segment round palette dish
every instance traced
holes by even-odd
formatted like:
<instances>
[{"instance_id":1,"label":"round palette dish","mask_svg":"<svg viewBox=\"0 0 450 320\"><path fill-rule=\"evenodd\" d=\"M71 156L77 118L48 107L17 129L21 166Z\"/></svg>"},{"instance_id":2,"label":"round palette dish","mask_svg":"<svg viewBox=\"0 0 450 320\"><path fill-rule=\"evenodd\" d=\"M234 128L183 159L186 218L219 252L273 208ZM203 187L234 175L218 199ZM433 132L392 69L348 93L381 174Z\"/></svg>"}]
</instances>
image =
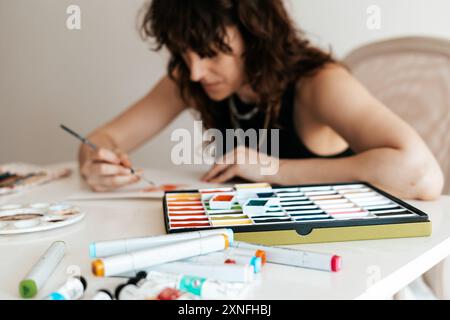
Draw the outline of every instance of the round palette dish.
<instances>
[{"instance_id":1,"label":"round palette dish","mask_svg":"<svg viewBox=\"0 0 450 320\"><path fill-rule=\"evenodd\" d=\"M57 203L53 204L47 203L34 203L36 204L22 205L10 205L2 206L0 210L0 235L16 234L36 232L44 231L58 228L73 224L84 218L84 213L81 213L79 207L64 203Z\"/></svg>"}]
</instances>

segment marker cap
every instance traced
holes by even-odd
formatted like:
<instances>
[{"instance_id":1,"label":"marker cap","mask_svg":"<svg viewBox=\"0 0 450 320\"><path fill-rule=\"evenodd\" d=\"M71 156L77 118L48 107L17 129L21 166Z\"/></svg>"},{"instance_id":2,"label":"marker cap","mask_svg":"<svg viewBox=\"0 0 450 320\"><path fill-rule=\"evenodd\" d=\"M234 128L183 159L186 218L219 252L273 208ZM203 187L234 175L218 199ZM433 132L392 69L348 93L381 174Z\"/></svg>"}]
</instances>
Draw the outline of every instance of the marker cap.
<instances>
[{"instance_id":1,"label":"marker cap","mask_svg":"<svg viewBox=\"0 0 450 320\"><path fill-rule=\"evenodd\" d=\"M114 295L117 300L119 300L120 294L124 287L125 287L129 284L128 283L124 283L119 285L118 285L115 290Z\"/></svg>"},{"instance_id":2,"label":"marker cap","mask_svg":"<svg viewBox=\"0 0 450 320\"><path fill-rule=\"evenodd\" d=\"M26 280L22 280L19 285L19 289L20 295L24 298L32 298L37 294L38 290L37 286L34 280L28 279L24 279Z\"/></svg>"},{"instance_id":3,"label":"marker cap","mask_svg":"<svg viewBox=\"0 0 450 320\"><path fill-rule=\"evenodd\" d=\"M137 273L135 277L129 279L127 283L128 284L132 284L137 285L139 282L147 277L147 272L143 271L141 271Z\"/></svg>"},{"instance_id":4,"label":"marker cap","mask_svg":"<svg viewBox=\"0 0 450 320\"><path fill-rule=\"evenodd\" d=\"M262 265L265 265L267 261L266 255L265 251L261 250L257 250L255 254L255 256L261 258Z\"/></svg>"},{"instance_id":5,"label":"marker cap","mask_svg":"<svg viewBox=\"0 0 450 320\"><path fill-rule=\"evenodd\" d=\"M335 272L339 272L341 268L342 262L342 258L340 256L334 255L331 260L331 271Z\"/></svg>"},{"instance_id":6,"label":"marker cap","mask_svg":"<svg viewBox=\"0 0 450 320\"><path fill-rule=\"evenodd\" d=\"M140 279L138 280L145 279L147 276L147 272L145 271L140 271L136 274L136 278Z\"/></svg>"},{"instance_id":7,"label":"marker cap","mask_svg":"<svg viewBox=\"0 0 450 320\"><path fill-rule=\"evenodd\" d=\"M100 277L104 277L105 275L105 270L103 261L99 259L92 262L92 271L95 276Z\"/></svg>"},{"instance_id":8,"label":"marker cap","mask_svg":"<svg viewBox=\"0 0 450 320\"><path fill-rule=\"evenodd\" d=\"M254 257L251 258L250 265L253 266L254 270L254 273L259 273L261 271L262 263L262 259L259 257L254 256Z\"/></svg>"},{"instance_id":9,"label":"marker cap","mask_svg":"<svg viewBox=\"0 0 450 320\"><path fill-rule=\"evenodd\" d=\"M55 292L51 293L48 297L48 300L66 300L66 298L61 294L57 292Z\"/></svg>"},{"instance_id":10,"label":"marker cap","mask_svg":"<svg viewBox=\"0 0 450 320\"><path fill-rule=\"evenodd\" d=\"M234 241L234 233L232 229L225 229L227 237L228 237L229 245L232 245Z\"/></svg>"},{"instance_id":11,"label":"marker cap","mask_svg":"<svg viewBox=\"0 0 450 320\"><path fill-rule=\"evenodd\" d=\"M85 278L81 276L77 276L79 277L74 277L80 280L78 281L82 282L81 283L83 287L83 290L86 291L87 287L87 282Z\"/></svg>"},{"instance_id":12,"label":"marker cap","mask_svg":"<svg viewBox=\"0 0 450 320\"><path fill-rule=\"evenodd\" d=\"M229 239L228 235L223 234L223 235L225 242L225 249L229 248L230 242L230 237Z\"/></svg>"},{"instance_id":13,"label":"marker cap","mask_svg":"<svg viewBox=\"0 0 450 320\"><path fill-rule=\"evenodd\" d=\"M91 243L90 245L89 243L89 255L91 258L95 258L96 256L96 245L95 243Z\"/></svg>"}]
</instances>

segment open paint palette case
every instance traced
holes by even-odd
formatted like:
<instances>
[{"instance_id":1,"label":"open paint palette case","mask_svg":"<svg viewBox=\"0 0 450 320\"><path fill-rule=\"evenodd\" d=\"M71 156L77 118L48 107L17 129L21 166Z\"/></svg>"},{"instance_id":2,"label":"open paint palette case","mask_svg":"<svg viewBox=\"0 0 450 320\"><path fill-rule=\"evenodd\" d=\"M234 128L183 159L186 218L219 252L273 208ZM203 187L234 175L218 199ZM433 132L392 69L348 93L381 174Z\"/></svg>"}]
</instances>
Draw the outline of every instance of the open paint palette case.
<instances>
[{"instance_id":1,"label":"open paint palette case","mask_svg":"<svg viewBox=\"0 0 450 320\"><path fill-rule=\"evenodd\" d=\"M43 231L64 227L75 223L83 219L85 214L81 212L78 207L68 204L58 203L54 204L44 203L35 203L37 204L22 205L18 204L6 205L0 207L0 235L5 235L27 233Z\"/></svg>"},{"instance_id":2,"label":"open paint palette case","mask_svg":"<svg viewBox=\"0 0 450 320\"><path fill-rule=\"evenodd\" d=\"M273 187L268 184L243 184L230 188L166 192L163 201L166 231L172 233L218 228L231 228L235 233L236 240L265 245L280 245L327 242L427 236L431 235L431 223L426 213L367 183L343 183L327 185L304 185L284 187Z\"/></svg>"}]
</instances>

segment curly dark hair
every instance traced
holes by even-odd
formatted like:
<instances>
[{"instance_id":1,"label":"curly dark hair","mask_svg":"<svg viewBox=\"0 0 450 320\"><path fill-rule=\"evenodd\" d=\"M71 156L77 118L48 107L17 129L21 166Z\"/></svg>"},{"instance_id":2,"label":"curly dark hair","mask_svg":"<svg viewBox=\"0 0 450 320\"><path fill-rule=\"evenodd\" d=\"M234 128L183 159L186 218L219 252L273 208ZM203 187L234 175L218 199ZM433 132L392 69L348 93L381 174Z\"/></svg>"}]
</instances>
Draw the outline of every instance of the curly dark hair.
<instances>
[{"instance_id":1,"label":"curly dark hair","mask_svg":"<svg viewBox=\"0 0 450 320\"><path fill-rule=\"evenodd\" d=\"M166 46L171 55L168 65L168 76L176 82L181 96L185 102L192 101L199 112L206 128L212 128L216 126L212 110L217 103L209 98L200 84L190 80L190 70L181 56L188 48L203 57L213 57L218 50L229 54L233 50L226 44L226 26L236 26L245 42L245 51L243 55L246 76L253 91L257 93L260 101L258 105L266 114L265 127L276 124L283 94L289 84L314 74L328 63L335 62L331 55L311 45L302 32L296 28L281 0L152 0L145 9L141 30L144 39L153 38L156 44L153 50L157 51Z\"/></svg>"}]
</instances>

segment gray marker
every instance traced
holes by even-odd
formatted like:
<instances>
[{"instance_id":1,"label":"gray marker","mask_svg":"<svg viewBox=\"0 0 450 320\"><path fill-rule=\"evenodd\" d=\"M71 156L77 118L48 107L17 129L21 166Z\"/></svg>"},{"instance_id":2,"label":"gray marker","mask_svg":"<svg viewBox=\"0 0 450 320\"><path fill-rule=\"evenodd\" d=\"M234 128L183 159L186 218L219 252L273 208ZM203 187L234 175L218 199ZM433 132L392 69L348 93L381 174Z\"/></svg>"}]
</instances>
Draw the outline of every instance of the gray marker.
<instances>
[{"instance_id":1,"label":"gray marker","mask_svg":"<svg viewBox=\"0 0 450 320\"><path fill-rule=\"evenodd\" d=\"M65 250L66 246L64 242L58 241L59 242L54 242L40 259L33 267L26 277L20 282L19 287L19 291L20 295L24 298L31 298L35 296L45 283L56 268L59 263L65 255Z\"/></svg>"}]
</instances>

